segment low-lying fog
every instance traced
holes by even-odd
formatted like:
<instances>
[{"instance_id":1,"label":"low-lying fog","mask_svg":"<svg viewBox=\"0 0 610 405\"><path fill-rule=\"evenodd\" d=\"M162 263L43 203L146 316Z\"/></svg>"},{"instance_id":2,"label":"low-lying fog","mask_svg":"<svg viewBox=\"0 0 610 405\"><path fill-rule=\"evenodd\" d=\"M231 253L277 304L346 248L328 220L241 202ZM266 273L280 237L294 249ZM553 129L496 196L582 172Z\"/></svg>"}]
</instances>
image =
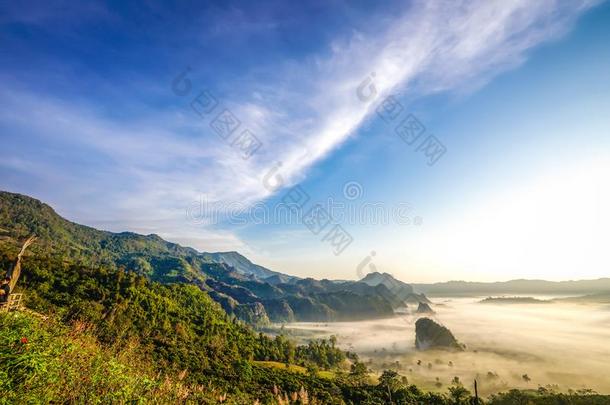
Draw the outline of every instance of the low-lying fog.
<instances>
[{"instance_id":1,"label":"low-lying fog","mask_svg":"<svg viewBox=\"0 0 610 405\"><path fill-rule=\"evenodd\" d=\"M460 342L466 344L467 350L461 353L437 350L418 352L414 346L416 316L407 314L388 319L354 322L316 323L293 323L285 326L288 333L303 341L317 337L327 337L332 334L336 335L342 348L357 352L363 361L371 361L369 367L375 370L392 367L408 378L410 382L429 390L444 391L456 375L467 388L471 388L473 379L477 377L480 393L484 395L512 388L536 388L540 385L557 385L561 390L589 388L601 393L610 393L610 305L554 303L532 304L481 304L481 298L435 298L432 307L437 313L429 317L449 328Z\"/></svg>"}]
</instances>

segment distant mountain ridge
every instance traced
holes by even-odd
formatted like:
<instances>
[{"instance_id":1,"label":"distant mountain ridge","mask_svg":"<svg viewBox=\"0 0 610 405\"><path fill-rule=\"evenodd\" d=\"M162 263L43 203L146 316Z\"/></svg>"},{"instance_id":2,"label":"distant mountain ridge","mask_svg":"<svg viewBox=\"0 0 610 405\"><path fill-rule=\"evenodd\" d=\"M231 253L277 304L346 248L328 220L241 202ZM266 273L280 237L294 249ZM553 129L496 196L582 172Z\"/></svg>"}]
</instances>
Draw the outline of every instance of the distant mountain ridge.
<instances>
[{"instance_id":1,"label":"distant mountain ridge","mask_svg":"<svg viewBox=\"0 0 610 405\"><path fill-rule=\"evenodd\" d=\"M513 294L587 294L610 291L610 278L599 278L601 279L588 280L551 281L518 279L502 282L478 282L456 281L428 284L411 284L416 291L430 295L443 296L478 295Z\"/></svg>"},{"instance_id":2,"label":"distant mountain ridge","mask_svg":"<svg viewBox=\"0 0 610 405\"><path fill-rule=\"evenodd\" d=\"M382 284L391 289L400 288L404 288L410 292L414 292L411 286L403 282L396 279L391 275L387 273L372 272L369 273L363 278L360 281L369 285L374 286Z\"/></svg>"},{"instance_id":3,"label":"distant mountain ridge","mask_svg":"<svg viewBox=\"0 0 610 405\"><path fill-rule=\"evenodd\" d=\"M154 234L142 235L130 232L115 233L99 230L69 221L58 215L50 206L28 196L0 191L0 226L15 238L35 234L40 238L28 253L37 256L59 255L66 261L93 267L121 268L137 272L162 283L191 283L208 292L227 312L251 323L306 321L350 320L392 316L395 308L405 305L400 295L386 286L390 281L373 285L357 281L340 281L304 279L272 271L256 264L236 252L201 253L194 249L166 241ZM392 285L399 285L401 290L412 292L411 287L392 278Z\"/></svg>"},{"instance_id":4,"label":"distant mountain ridge","mask_svg":"<svg viewBox=\"0 0 610 405\"><path fill-rule=\"evenodd\" d=\"M374 287L383 286L387 288L388 290L387 294L391 296L393 300L407 304L427 304L431 303L425 295L415 293L412 285L403 282L393 277L390 273L386 273L373 272L368 274L359 281L361 282Z\"/></svg>"}]
</instances>

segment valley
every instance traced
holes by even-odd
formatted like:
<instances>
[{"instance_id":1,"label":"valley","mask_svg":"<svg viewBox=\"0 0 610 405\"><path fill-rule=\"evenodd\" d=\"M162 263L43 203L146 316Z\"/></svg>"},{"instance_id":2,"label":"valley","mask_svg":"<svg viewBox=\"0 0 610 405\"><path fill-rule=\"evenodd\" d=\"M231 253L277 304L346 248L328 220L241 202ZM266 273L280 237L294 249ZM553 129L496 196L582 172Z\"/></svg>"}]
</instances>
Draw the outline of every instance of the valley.
<instances>
[{"instance_id":1,"label":"valley","mask_svg":"<svg viewBox=\"0 0 610 405\"><path fill-rule=\"evenodd\" d=\"M432 305L436 313L432 318L449 328L460 342L466 345L466 351L435 350L419 351L415 348L415 321L420 315L411 313L389 318L356 322L290 323L282 325L287 334L299 341L336 335L340 348L357 352L368 366L377 373L389 367L394 368L415 384L434 391L443 392L456 376L466 385L477 379L480 392L486 395L512 388L530 389L549 385L564 390L593 389L599 392L610 392L610 379L607 361L610 356L610 308L607 304L589 303L577 305L563 301L543 305L535 304L479 304L481 297L437 297L433 301L443 305ZM538 296L539 300L552 297Z\"/></svg>"}]
</instances>

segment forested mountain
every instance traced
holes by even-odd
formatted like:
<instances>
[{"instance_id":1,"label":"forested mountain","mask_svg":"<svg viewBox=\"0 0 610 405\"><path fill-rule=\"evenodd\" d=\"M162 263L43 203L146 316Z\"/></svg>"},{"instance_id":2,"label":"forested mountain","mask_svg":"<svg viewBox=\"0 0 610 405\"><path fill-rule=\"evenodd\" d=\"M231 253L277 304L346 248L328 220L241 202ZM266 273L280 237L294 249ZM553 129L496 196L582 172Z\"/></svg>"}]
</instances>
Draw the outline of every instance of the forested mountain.
<instances>
[{"instance_id":1,"label":"forested mountain","mask_svg":"<svg viewBox=\"0 0 610 405\"><path fill-rule=\"evenodd\" d=\"M401 306L408 300L426 300L412 294L412 288L388 275L384 276L384 282L374 282L367 278L361 282L303 279L272 271L253 263L237 252L207 253L166 241L154 234L142 235L130 232L115 233L99 230L71 222L61 217L49 206L35 199L14 193L0 192L0 224L6 233L18 237L34 234L38 236L38 241L32 248L32 254L38 256L54 255L71 264L89 266L103 266L135 272L160 283L191 283L206 291L230 314L254 324L263 324L267 322L349 320L391 316L396 308Z\"/></svg>"}]
</instances>

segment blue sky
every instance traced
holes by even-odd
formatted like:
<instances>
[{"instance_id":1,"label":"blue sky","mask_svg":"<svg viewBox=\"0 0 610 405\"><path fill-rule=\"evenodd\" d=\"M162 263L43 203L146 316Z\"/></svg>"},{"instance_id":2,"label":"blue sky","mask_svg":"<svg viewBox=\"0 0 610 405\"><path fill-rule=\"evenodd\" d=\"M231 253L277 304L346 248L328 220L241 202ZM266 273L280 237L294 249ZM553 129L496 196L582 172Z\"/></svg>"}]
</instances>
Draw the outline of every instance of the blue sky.
<instances>
[{"instance_id":1,"label":"blue sky","mask_svg":"<svg viewBox=\"0 0 610 405\"><path fill-rule=\"evenodd\" d=\"M0 114L0 189L37 196L70 220L109 230L151 233L206 251L237 250L273 269L302 276L351 279L373 269L389 272L406 281L592 278L606 275L610 264L603 241L610 236L609 200L610 4L597 1L475 1L427 2L242 2L159 4L87 4L32 2L0 5L0 69L2 110ZM306 206L287 217L277 214L283 200L298 185L309 197ZM399 137L394 129L411 113L426 129L411 145ZM226 109L241 125L225 139L213 129L214 119ZM302 220L317 203L332 215L324 229L306 227ZM421 149L432 134L445 151L433 164ZM390 101L399 102L400 114L388 123L376 112ZM250 155L237 147L246 129L257 138ZM211 112L196 113L190 105L203 91ZM359 97L358 89L368 77L375 91L375 97ZM340 249L329 238L340 229L351 243ZM282 178L278 188L263 179L274 180Z\"/></svg>"}]
</instances>

